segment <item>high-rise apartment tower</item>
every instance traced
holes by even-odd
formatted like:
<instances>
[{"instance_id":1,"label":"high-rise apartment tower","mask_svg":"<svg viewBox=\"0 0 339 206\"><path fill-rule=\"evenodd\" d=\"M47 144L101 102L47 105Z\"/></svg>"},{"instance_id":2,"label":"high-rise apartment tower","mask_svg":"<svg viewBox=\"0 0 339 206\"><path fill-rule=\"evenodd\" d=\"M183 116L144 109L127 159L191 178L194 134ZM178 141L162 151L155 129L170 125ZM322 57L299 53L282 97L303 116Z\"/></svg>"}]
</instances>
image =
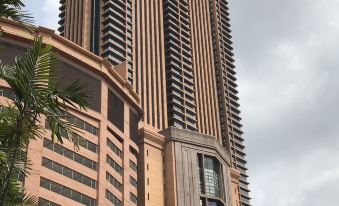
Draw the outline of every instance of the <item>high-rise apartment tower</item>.
<instances>
[{"instance_id":1,"label":"high-rise apartment tower","mask_svg":"<svg viewBox=\"0 0 339 206\"><path fill-rule=\"evenodd\" d=\"M59 31L61 35L96 54L105 58L114 66L126 61L128 67L128 81L133 85L132 52L133 54L132 33L133 22L132 19L132 0L61 0L60 3L61 4L59 18L60 16L59 25L60 23Z\"/></svg>"},{"instance_id":2,"label":"high-rise apartment tower","mask_svg":"<svg viewBox=\"0 0 339 206\"><path fill-rule=\"evenodd\" d=\"M244 149L241 127L239 106L237 92L238 94L236 81L234 61L233 57L230 24L228 4L226 0L210 0L209 8L210 10L211 31L213 36L213 52L217 83L217 88L219 105L220 125L222 137L222 144L228 149L230 149L232 156L233 167L242 173L239 179L240 199L243 205L249 205L249 191L246 170L247 170Z\"/></svg>"},{"instance_id":3,"label":"high-rise apartment tower","mask_svg":"<svg viewBox=\"0 0 339 206\"><path fill-rule=\"evenodd\" d=\"M60 26L59 30L62 35L96 54L108 59L114 65L124 62L128 65L126 72L126 77L139 96L144 113L142 125L146 125L169 138L178 133L167 129L172 127L213 137L224 150L230 153L230 159L229 166L240 172L238 184L240 205L249 206L250 202L245 155L241 128L237 86L236 82L228 4L227 0L80 0L61 0ZM202 154L198 154L197 158L201 162L209 158ZM210 197L202 196L202 202L207 201ZM141 160L146 162L147 156Z\"/></svg>"}]
</instances>

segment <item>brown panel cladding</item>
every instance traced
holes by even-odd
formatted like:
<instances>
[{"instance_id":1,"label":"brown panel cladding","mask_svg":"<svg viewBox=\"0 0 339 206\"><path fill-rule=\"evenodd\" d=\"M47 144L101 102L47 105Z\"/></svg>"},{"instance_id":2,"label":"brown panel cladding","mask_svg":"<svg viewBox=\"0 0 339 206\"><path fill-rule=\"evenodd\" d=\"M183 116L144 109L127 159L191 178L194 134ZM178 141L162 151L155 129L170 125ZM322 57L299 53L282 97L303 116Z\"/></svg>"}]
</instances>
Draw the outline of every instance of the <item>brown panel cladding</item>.
<instances>
[{"instance_id":1,"label":"brown panel cladding","mask_svg":"<svg viewBox=\"0 0 339 206\"><path fill-rule=\"evenodd\" d=\"M88 0L60 0L61 7L59 8L60 12L60 16L59 14L60 19L59 22L60 26L58 30L59 30L60 34L61 35L67 38L77 44L86 48L86 45L84 45L83 40L83 34L86 34L86 32L90 31L85 29L85 22L87 18L87 16L91 13L83 12L87 10L85 10L88 6Z\"/></svg>"},{"instance_id":2,"label":"brown panel cladding","mask_svg":"<svg viewBox=\"0 0 339 206\"><path fill-rule=\"evenodd\" d=\"M195 87L197 98L197 108L198 132L214 136L221 139L220 129L219 125L218 102L216 90L215 68L213 56L212 33L210 29L210 15L208 11L209 8L208 1L190 1L190 8L191 29L192 43L193 65L195 76Z\"/></svg>"},{"instance_id":3,"label":"brown panel cladding","mask_svg":"<svg viewBox=\"0 0 339 206\"><path fill-rule=\"evenodd\" d=\"M166 199L166 205L181 206L198 206L201 199L202 200L212 200L217 197L217 198L223 206L231 206L230 195L229 191L230 185L229 171L230 163L230 154L222 146L217 139L213 136L206 135L186 130L171 127L159 132L166 137L165 150L165 169L165 177L166 183L165 187L167 196ZM206 189L212 185L213 180L209 181L208 184L199 178L199 172L201 175L201 168L199 168L198 160L199 156L203 156L212 158L218 162L220 168L218 172L214 173L214 178L219 179L217 189L218 187L219 192L214 194L208 193L213 190ZM213 205L215 204L201 204L203 205ZM205 172L204 179L207 177Z\"/></svg>"},{"instance_id":4,"label":"brown panel cladding","mask_svg":"<svg viewBox=\"0 0 339 206\"><path fill-rule=\"evenodd\" d=\"M150 65L149 69L146 69L146 97L146 102L147 102L144 107L147 107L146 113L145 111L145 116L147 116L147 123L153 126L153 116L154 110L153 112L152 98L153 96L151 84L152 82L152 74L153 66L151 60L151 46L153 42L150 41L152 41L150 33L151 28L150 19L151 11L150 7L151 1L144 1L145 5L144 7L146 16L145 21L145 39L146 37L145 49L146 53L145 64Z\"/></svg>"},{"instance_id":5,"label":"brown panel cladding","mask_svg":"<svg viewBox=\"0 0 339 206\"><path fill-rule=\"evenodd\" d=\"M135 2L135 38L134 67L136 84L135 85L137 93L139 94L142 102L142 106L145 114L143 119L146 124L158 129L163 129L167 127L167 106L166 89L165 62L164 57L165 55L163 27L163 8L161 3L157 0L139 0Z\"/></svg>"},{"instance_id":6,"label":"brown panel cladding","mask_svg":"<svg viewBox=\"0 0 339 206\"><path fill-rule=\"evenodd\" d=\"M89 29L91 25L91 16L87 14L89 14L91 13L91 9L92 7L88 0L82 0L83 6L83 14L81 18L83 19L83 22L81 30L82 32L82 47L88 50L90 49L90 35L88 35L88 32L91 32L87 29Z\"/></svg>"}]
</instances>

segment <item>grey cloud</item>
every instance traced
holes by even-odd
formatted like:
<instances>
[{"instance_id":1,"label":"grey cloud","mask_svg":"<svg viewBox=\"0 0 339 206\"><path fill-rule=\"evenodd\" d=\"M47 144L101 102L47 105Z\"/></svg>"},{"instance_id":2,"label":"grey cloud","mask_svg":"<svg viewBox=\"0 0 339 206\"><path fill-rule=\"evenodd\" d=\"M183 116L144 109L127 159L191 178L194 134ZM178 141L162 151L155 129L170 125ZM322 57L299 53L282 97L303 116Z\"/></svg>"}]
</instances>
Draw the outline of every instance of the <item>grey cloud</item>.
<instances>
[{"instance_id":1,"label":"grey cloud","mask_svg":"<svg viewBox=\"0 0 339 206\"><path fill-rule=\"evenodd\" d=\"M271 0L240 0L231 2L231 17L240 94L242 107L245 136L248 154L250 180L254 205L261 206L288 206L339 205L339 198L336 193L339 189L339 112L338 108L339 98L339 68L339 14L337 10L339 6L339 1L335 0L324 1L318 0L287 0L283 1Z\"/></svg>"}]
</instances>

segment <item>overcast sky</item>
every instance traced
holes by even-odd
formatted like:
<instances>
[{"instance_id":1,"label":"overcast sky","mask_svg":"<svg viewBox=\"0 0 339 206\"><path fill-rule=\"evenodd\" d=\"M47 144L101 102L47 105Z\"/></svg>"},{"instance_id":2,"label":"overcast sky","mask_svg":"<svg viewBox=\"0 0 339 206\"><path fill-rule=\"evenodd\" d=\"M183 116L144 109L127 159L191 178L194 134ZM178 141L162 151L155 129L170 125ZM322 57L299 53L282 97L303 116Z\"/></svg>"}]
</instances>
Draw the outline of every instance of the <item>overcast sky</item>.
<instances>
[{"instance_id":1,"label":"overcast sky","mask_svg":"<svg viewBox=\"0 0 339 206\"><path fill-rule=\"evenodd\" d=\"M231 0L230 9L234 44L240 94L240 99L247 150L247 156L253 201L253 206L339 206L339 81L339 0ZM58 0L25 0L28 10L34 14L37 24L56 29L58 18Z\"/></svg>"}]
</instances>

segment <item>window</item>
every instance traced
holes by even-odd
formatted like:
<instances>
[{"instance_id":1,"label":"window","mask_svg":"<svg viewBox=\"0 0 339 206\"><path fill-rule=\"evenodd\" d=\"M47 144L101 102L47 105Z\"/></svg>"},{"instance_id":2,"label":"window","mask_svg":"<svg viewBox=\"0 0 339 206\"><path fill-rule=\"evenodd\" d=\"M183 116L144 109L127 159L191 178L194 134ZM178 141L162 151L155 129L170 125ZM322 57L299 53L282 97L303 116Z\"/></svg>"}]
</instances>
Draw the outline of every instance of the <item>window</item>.
<instances>
[{"instance_id":1,"label":"window","mask_svg":"<svg viewBox=\"0 0 339 206\"><path fill-rule=\"evenodd\" d=\"M137 196L131 192L130 193L130 199L133 203L137 204Z\"/></svg>"},{"instance_id":2,"label":"window","mask_svg":"<svg viewBox=\"0 0 339 206\"><path fill-rule=\"evenodd\" d=\"M96 200L89 197L79 192L69 188L65 186L50 180L43 177L40 177L40 186L48 190L50 190L56 193L61 195L78 202L88 206L95 206L96 204ZM53 205L53 206L55 205L51 204L49 205Z\"/></svg>"},{"instance_id":3,"label":"window","mask_svg":"<svg viewBox=\"0 0 339 206\"><path fill-rule=\"evenodd\" d=\"M96 180L94 180L82 174L58 163L44 157L42 157L42 166L54 171L65 176L81 183L90 187L95 188L96 188Z\"/></svg>"},{"instance_id":4,"label":"window","mask_svg":"<svg viewBox=\"0 0 339 206\"><path fill-rule=\"evenodd\" d=\"M116 126L119 130L124 131L124 102L117 97L113 92L109 90L108 93L108 118L110 122Z\"/></svg>"},{"instance_id":5,"label":"window","mask_svg":"<svg viewBox=\"0 0 339 206\"><path fill-rule=\"evenodd\" d=\"M137 188L137 180L135 179L131 176L129 176L129 180L130 184L136 188Z\"/></svg>"},{"instance_id":6,"label":"window","mask_svg":"<svg viewBox=\"0 0 339 206\"><path fill-rule=\"evenodd\" d=\"M122 201L120 200L114 195L109 191L106 189L106 191L105 195L108 200L114 204L114 206L122 206Z\"/></svg>"},{"instance_id":7,"label":"window","mask_svg":"<svg viewBox=\"0 0 339 206\"><path fill-rule=\"evenodd\" d=\"M135 142L137 142L138 134L138 124L139 120L138 115L137 113L133 112L134 111L130 109L129 113L130 125L130 138Z\"/></svg>"},{"instance_id":8,"label":"window","mask_svg":"<svg viewBox=\"0 0 339 206\"><path fill-rule=\"evenodd\" d=\"M107 138L107 145L117 156L121 158L122 156L122 152L112 141Z\"/></svg>"},{"instance_id":9,"label":"window","mask_svg":"<svg viewBox=\"0 0 339 206\"><path fill-rule=\"evenodd\" d=\"M38 205L39 206L62 206L60 205L55 203L40 197L39 196Z\"/></svg>"},{"instance_id":10,"label":"window","mask_svg":"<svg viewBox=\"0 0 339 206\"><path fill-rule=\"evenodd\" d=\"M135 142L137 142L138 132L138 125L139 119L137 113L133 112L130 108L130 138Z\"/></svg>"},{"instance_id":11,"label":"window","mask_svg":"<svg viewBox=\"0 0 339 206\"><path fill-rule=\"evenodd\" d=\"M221 180L222 182L221 175L220 162L215 158L213 157L200 154L198 154L198 159L197 157L198 163L198 174L199 174L198 178L200 193L205 194L209 196L216 197L221 197L221 193L222 187Z\"/></svg>"},{"instance_id":12,"label":"window","mask_svg":"<svg viewBox=\"0 0 339 206\"><path fill-rule=\"evenodd\" d=\"M122 174L122 167L116 162L108 155L106 155L106 161L117 173Z\"/></svg>"},{"instance_id":13,"label":"window","mask_svg":"<svg viewBox=\"0 0 339 206\"><path fill-rule=\"evenodd\" d=\"M49 139L44 139L43 146L61 155L62 155L83 165L94 170L98 169L97 168L97 163L79 154L72 151L57 144L53 144L52 141L48 140Z\"/></svg>"},{"instance_id":14,"label":"window","mask_svg":"<svg viewBox=\"0 0 339 206\"><path fill-rule=\"evenodd\" d=\"M133 161L129 160L129 164L130 168L136 172L137 172L137 166Z\"/></svg>"},{"instance_id":15,"label":"window","mask_svg":"<svg viewBox=\"0 0 339 206\"><path fill-rule=\"evenodd\" d=\"M73 115L68 113L66 119L71 123L75 125L81 129L86 131L96 136L98 136L98 128L97 128L81 119Z\"/></svg>"},{"instance_id":16,"label":"window","mask_svg":"<svg viewBox=\"0 0 339 206\"><path fill-rule=\"evenodd\" d=\"M218 201L214 200L208 200L208 206L223 206L223 204Z\"/></svg>"},{"instance_id":17,"label":"window","mask_svg":"<svg viewBox=\"0 0 339 206\"><path fill-rule=\"evenodd\" d=\"M15 98L15 94L11 89L3 87L0 87L0 96L7 97L9 99L14 100Z\"/></svg>"},{"instance_id":18,"label":"window","mask_svg":"<svg viewBox=\"0 0 339 206\"><path fill-rule=\"evenodd\" d=\"M121 143L125 142L124 141L124 139L118 135L109 127L107 127L108 132L117 140Z\"/></svg>"},{"instance_id":19,"label":"window","mask_svg":"<svg viewBox=\"0 0 339 206\"><path fill-rule=\"evenodd\" d=\"M129 149L130 153L137 158L138 156L138 154L137 150L136 150L132 147L130 145Z\"/></svg>"},{"instance_id":20,"label":"window","mask_svg":"<svg viewBox=\"0 0 339 206\"><path fill-rule=\"evenodd\" d=\"M204 172L206 191L207 195L213 196L220 197L219 183L220 181L219 173L220 173L219 167L219 162L214 159L215 158L205 156L204 163Z\"/></svg>"},{"instance_id":21,"label":"window","mask_svg":"<svg viewBox=\"0 0 339 206\"><path fill-rule=\"evenodd\" d=\"M107 172L106 173L106 180L109 182L116 188L120 191L122 191L122 184L118 181L110 174Z\"/></svg>"}]
</instances>

